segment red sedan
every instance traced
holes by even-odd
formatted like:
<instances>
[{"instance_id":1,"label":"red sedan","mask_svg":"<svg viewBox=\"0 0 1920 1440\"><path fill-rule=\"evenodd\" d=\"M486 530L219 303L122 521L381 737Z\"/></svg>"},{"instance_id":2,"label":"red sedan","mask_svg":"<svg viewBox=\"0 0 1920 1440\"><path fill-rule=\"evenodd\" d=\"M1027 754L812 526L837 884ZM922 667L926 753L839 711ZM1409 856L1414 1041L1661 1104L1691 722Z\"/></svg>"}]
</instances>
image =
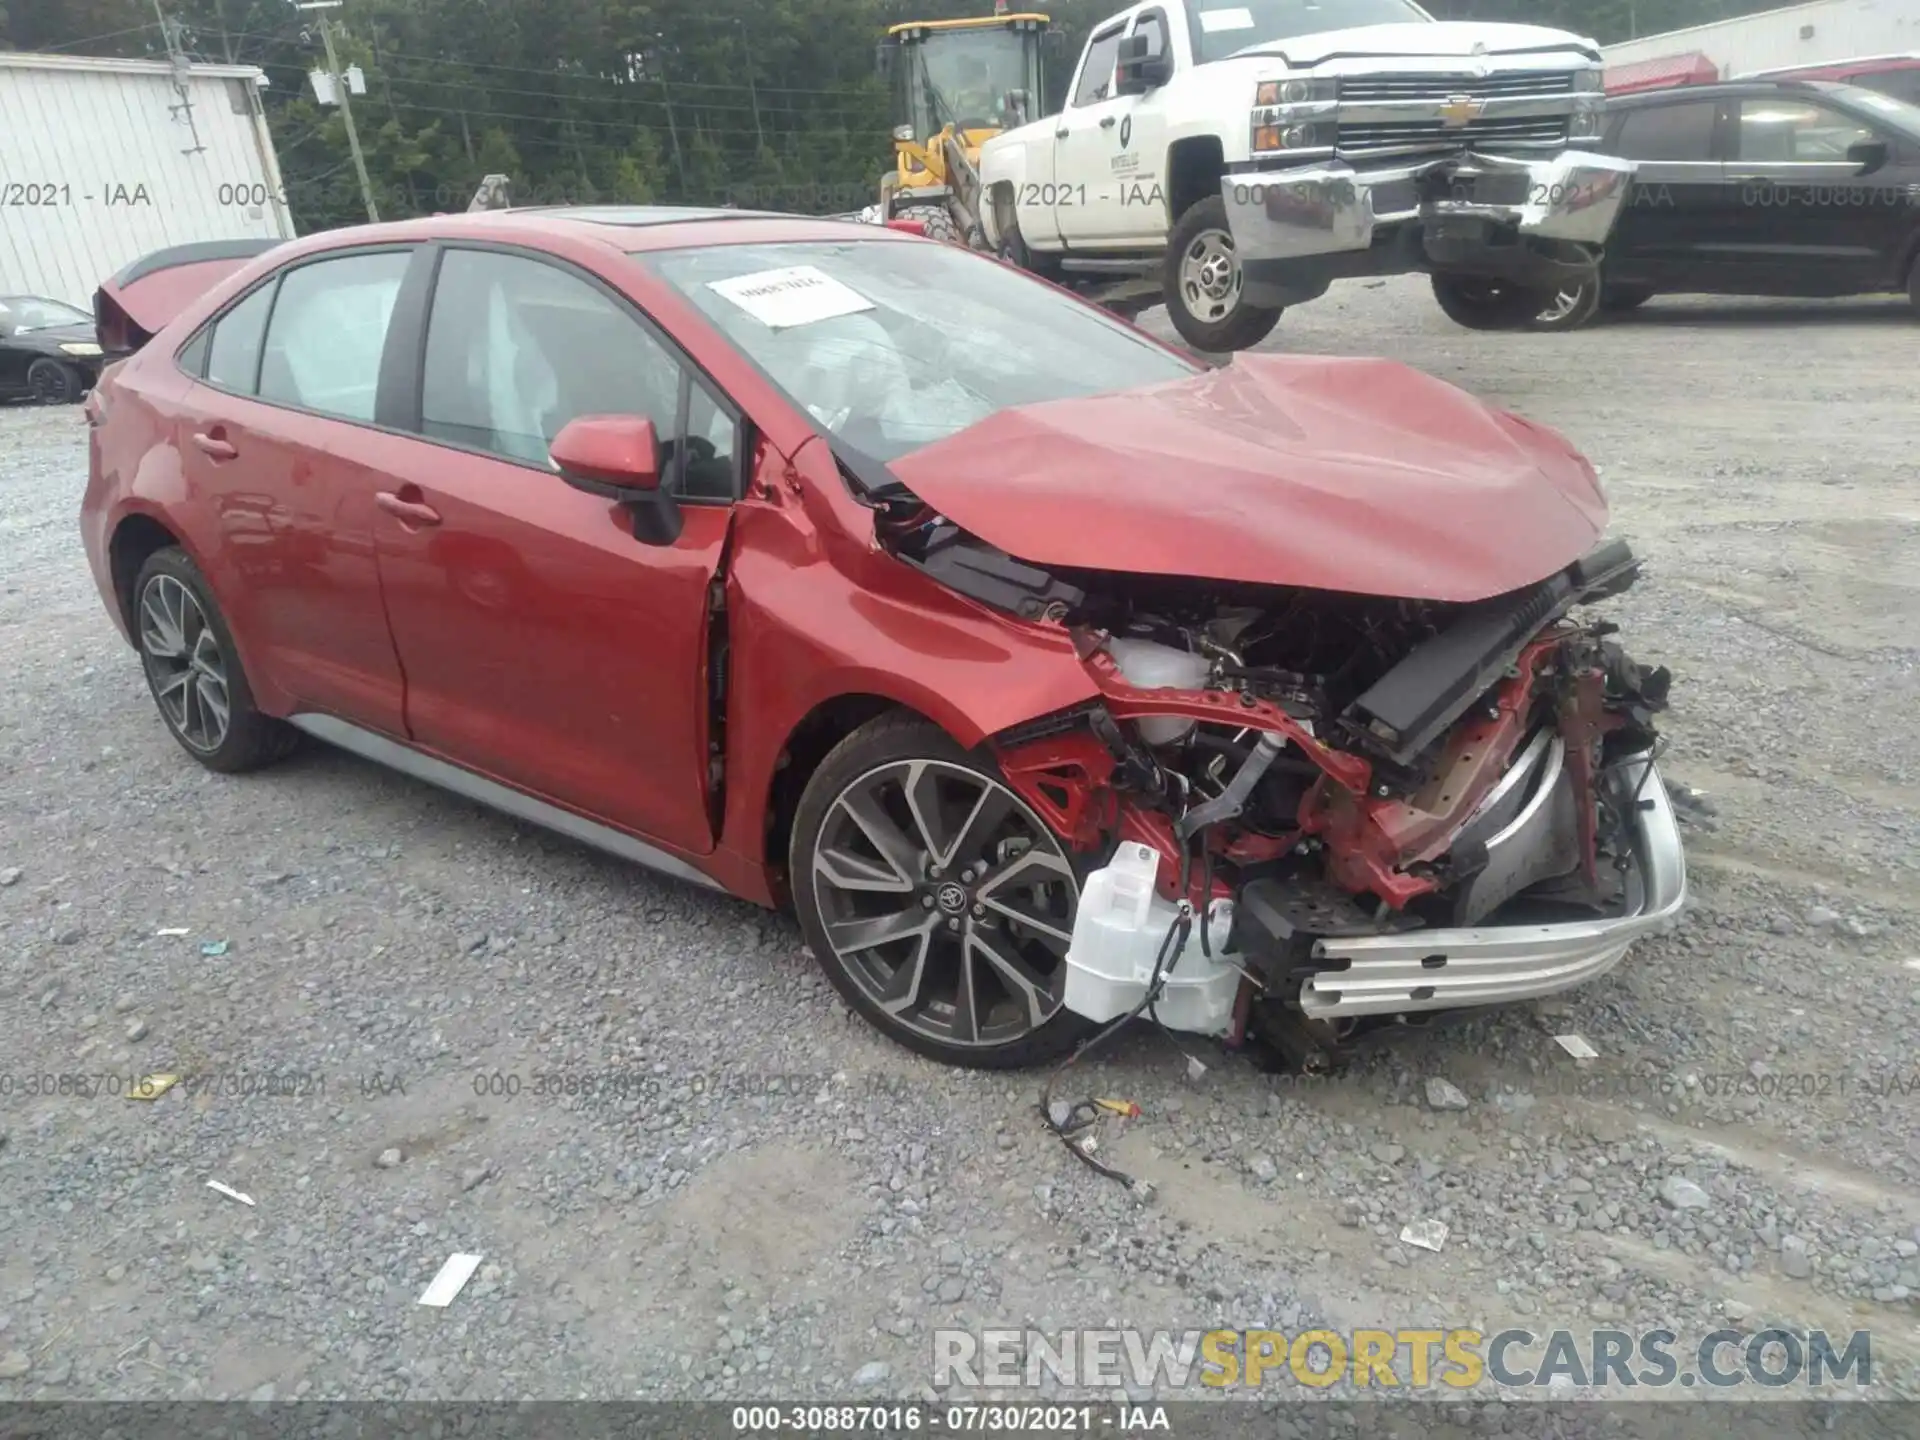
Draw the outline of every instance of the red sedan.
<instances>
[{"instance_id":1,"label":"red sedan","mask_svg":"<svg viewBox=\"0 0 1920 1440\"><path fill-rule=\"evenodd\" d=\"M888 1035L947 1062L988 1067L1037 1063L1132 1015L1235 1043L1256 1035L1313 1064L1366 1028L1546 994L1602 974L1684 902L1685 861L1652 756L1668 675L1634 664L1578 606L1625 589L1639 565L1604 529L1607 505L1593 469L1559 436L1392 362L1246 355L1213 369L1028 275L954 247L870 226L724 211L598 208L468 214L330 232L287 244L186 247L144 259L104 285L95 305L112 364L93 393L84 544L107 609L139 654L162 719L193 759L220 772L264 766L310 735L695 883L796 911L811 948L845 998Z\"/></svg>"}]
</instances>

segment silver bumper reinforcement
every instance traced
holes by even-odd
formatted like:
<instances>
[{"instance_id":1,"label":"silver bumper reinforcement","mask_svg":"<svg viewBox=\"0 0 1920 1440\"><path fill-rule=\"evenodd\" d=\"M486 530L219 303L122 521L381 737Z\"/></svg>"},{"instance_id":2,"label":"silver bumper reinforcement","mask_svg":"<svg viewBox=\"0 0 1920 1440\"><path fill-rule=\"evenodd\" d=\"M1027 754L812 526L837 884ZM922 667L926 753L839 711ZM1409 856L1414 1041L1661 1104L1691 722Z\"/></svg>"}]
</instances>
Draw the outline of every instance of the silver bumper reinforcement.
<instances>
[{"instance_id":1,"label":"silver bumper reinforcement","mask_svg":"<svg viewBox=\"0 0 1920 1440\"><path fill-rule=\"evenodd\" d=\"M1643 754L1622 762L1617 783L1629 796L1638 788L1642 807L1636 811L1636 865L1628 876L1629 913L1621 917L1550 924L1502 925L1316 941L1312 954L1317 963L1345 963L1344 968L1315 974L1301 989L1300 1008L1311 1019L1329 1019L1507 1004L1548 995L1597 979L1616 967L1635 939L1666 928L1683 909L1688 891L1684 852L1672 803L1650 756Z\"/></svg>"},{"instance_id":2,"label":"silver bumper reinforcement","mask_svg":"<svg viewBox=\"0 0 1920 1440\"><path fill-rule=\"evenodd\" d=\"M1670 925L1686 903L1688 876L1674 809L1650 756L1641 753L1612 768L1609 778L1624 799L1638 793L1634 842L1637 863L1626 874L1625 915L1549 924L1506 924L1314 941L1311 963L1327 967L1303 983L1298 1002L1307 1018L1328 1020L1502 1005L1557 993L1601 977L1617 965L1635 940ZM1110 865L1088 877L1067 958L1066 1008L1095 1021L1108 1021L1134 1010L1144 999L1175 909L1152 891L1158 854L1144 845L1123 845ZM1243 980L1243 957L1227 951L1234 906L1222 901L1211 909L1210 947L1203 948L1196 930L1180 953L1170 957L1155 1014L1170 1029L1213 1035L1228 1033ZM1495 802L1501 828L1489 846L1490 856L1508 871L1501 891L1513 885L1537 848L1561 787L1553 774L1510 820ZM1558 745L1529 752L1531 763L1558 772ZM1509 844L1526 853L1503 854Z\"/></svg>"},{"instance_id":3,"label":"silver bumper reinforcement","mask_svg":"<svg viewBox=\"0 0 1920 1440\"><path fill-rule=\"evenodd\" d=\"M1407 222L1485 221L1496 227L1514 226L1521 236L1598 246L1607 239L1626 198L1635 167L1631 161L1572 149L1537 161L1472 152L1359 171L1343 160L1225 177L1221 187L1238 257L1243 261L1293 260L1371 248L1377 227Z\"/></svg>"}]
</instances>

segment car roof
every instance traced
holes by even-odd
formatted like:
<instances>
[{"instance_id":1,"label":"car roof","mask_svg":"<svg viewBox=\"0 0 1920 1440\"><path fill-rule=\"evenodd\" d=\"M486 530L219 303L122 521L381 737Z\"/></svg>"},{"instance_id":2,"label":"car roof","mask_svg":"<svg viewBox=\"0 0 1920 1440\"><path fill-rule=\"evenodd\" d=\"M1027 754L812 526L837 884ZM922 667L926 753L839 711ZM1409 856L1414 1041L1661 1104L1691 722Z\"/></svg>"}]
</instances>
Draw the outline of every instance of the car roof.
<instances>
[{"instance_id":1,"label":"car roof","mask_svg":"<svg viewBox=\"0 0 1920 1440\"><path fill-rule=\"evenodd\" d=\"M1754 78L1713 83L1685 84L1638 92L1625 93L1610 97L1607 102L1608 110L1622 110L1685 100L1713 99L1757 95L1800 94L1848 94L1859 87L1819 80L1802 78L1788 79Z\"/></svg>"},{"instance_id":2,"label":"car roof","mask_svg":"<svg viewBox=\"0 0 1920 1440\"><path fill-rule=\"evenodd\" d=\"M344 243L376 238L419 239L456 236L466 231L520 231L528 236L585 240L629 252L747 243L781 243L855 238L911 243L916 237L880 225L840 218L714 207L610 204L514 208L455 213L324 232L308 238Z\"/></svg>"}]
</instances>

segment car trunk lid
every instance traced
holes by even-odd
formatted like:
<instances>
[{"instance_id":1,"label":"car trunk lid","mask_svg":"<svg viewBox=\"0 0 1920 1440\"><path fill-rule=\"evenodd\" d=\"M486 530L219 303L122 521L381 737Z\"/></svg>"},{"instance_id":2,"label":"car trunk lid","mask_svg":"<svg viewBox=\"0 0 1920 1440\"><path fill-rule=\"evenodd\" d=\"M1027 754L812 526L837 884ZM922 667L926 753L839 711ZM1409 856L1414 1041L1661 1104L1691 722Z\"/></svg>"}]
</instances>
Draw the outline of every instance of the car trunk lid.
<instances>
[{"instance_id":1,"label":"car trunk lid","mask_svg":"<svg viewBox=\"0 0 1920 1440\"><path fill-rule=\"evenodd\" d=\"M247 239L190 244L160 249L131 263L101 284L94 295L94 311L99 343L107 357L125 357L141 348L186 306L262 254L285 242L275 239Z\"/></svg>"}]
</instances>

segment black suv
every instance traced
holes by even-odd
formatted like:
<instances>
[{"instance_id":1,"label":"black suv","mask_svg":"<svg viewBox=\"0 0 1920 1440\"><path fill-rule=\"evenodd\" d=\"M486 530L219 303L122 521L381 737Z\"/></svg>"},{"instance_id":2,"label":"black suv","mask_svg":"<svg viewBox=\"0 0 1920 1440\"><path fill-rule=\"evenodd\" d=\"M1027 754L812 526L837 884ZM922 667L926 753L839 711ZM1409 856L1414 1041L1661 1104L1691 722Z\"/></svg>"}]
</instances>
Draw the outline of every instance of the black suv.
<instances>
[{"instance_id":1,"label":"black suv","mask_svg":"<svg viewBox=\"0 0 1920 1440\"><path fill-rule=\"evenodd\" d=\"M1658 293L1815 297L1904 292L1920 310L1920 107L1874 90L1819 81L1750 80L1625 95L1609 101L1602 151L1637 162L1634 183L1605 249L1597 284L1561 292L1532 322L1536 328L1573 329L1600 311L1628 311Z\"/></svg>"}]
</instances>

